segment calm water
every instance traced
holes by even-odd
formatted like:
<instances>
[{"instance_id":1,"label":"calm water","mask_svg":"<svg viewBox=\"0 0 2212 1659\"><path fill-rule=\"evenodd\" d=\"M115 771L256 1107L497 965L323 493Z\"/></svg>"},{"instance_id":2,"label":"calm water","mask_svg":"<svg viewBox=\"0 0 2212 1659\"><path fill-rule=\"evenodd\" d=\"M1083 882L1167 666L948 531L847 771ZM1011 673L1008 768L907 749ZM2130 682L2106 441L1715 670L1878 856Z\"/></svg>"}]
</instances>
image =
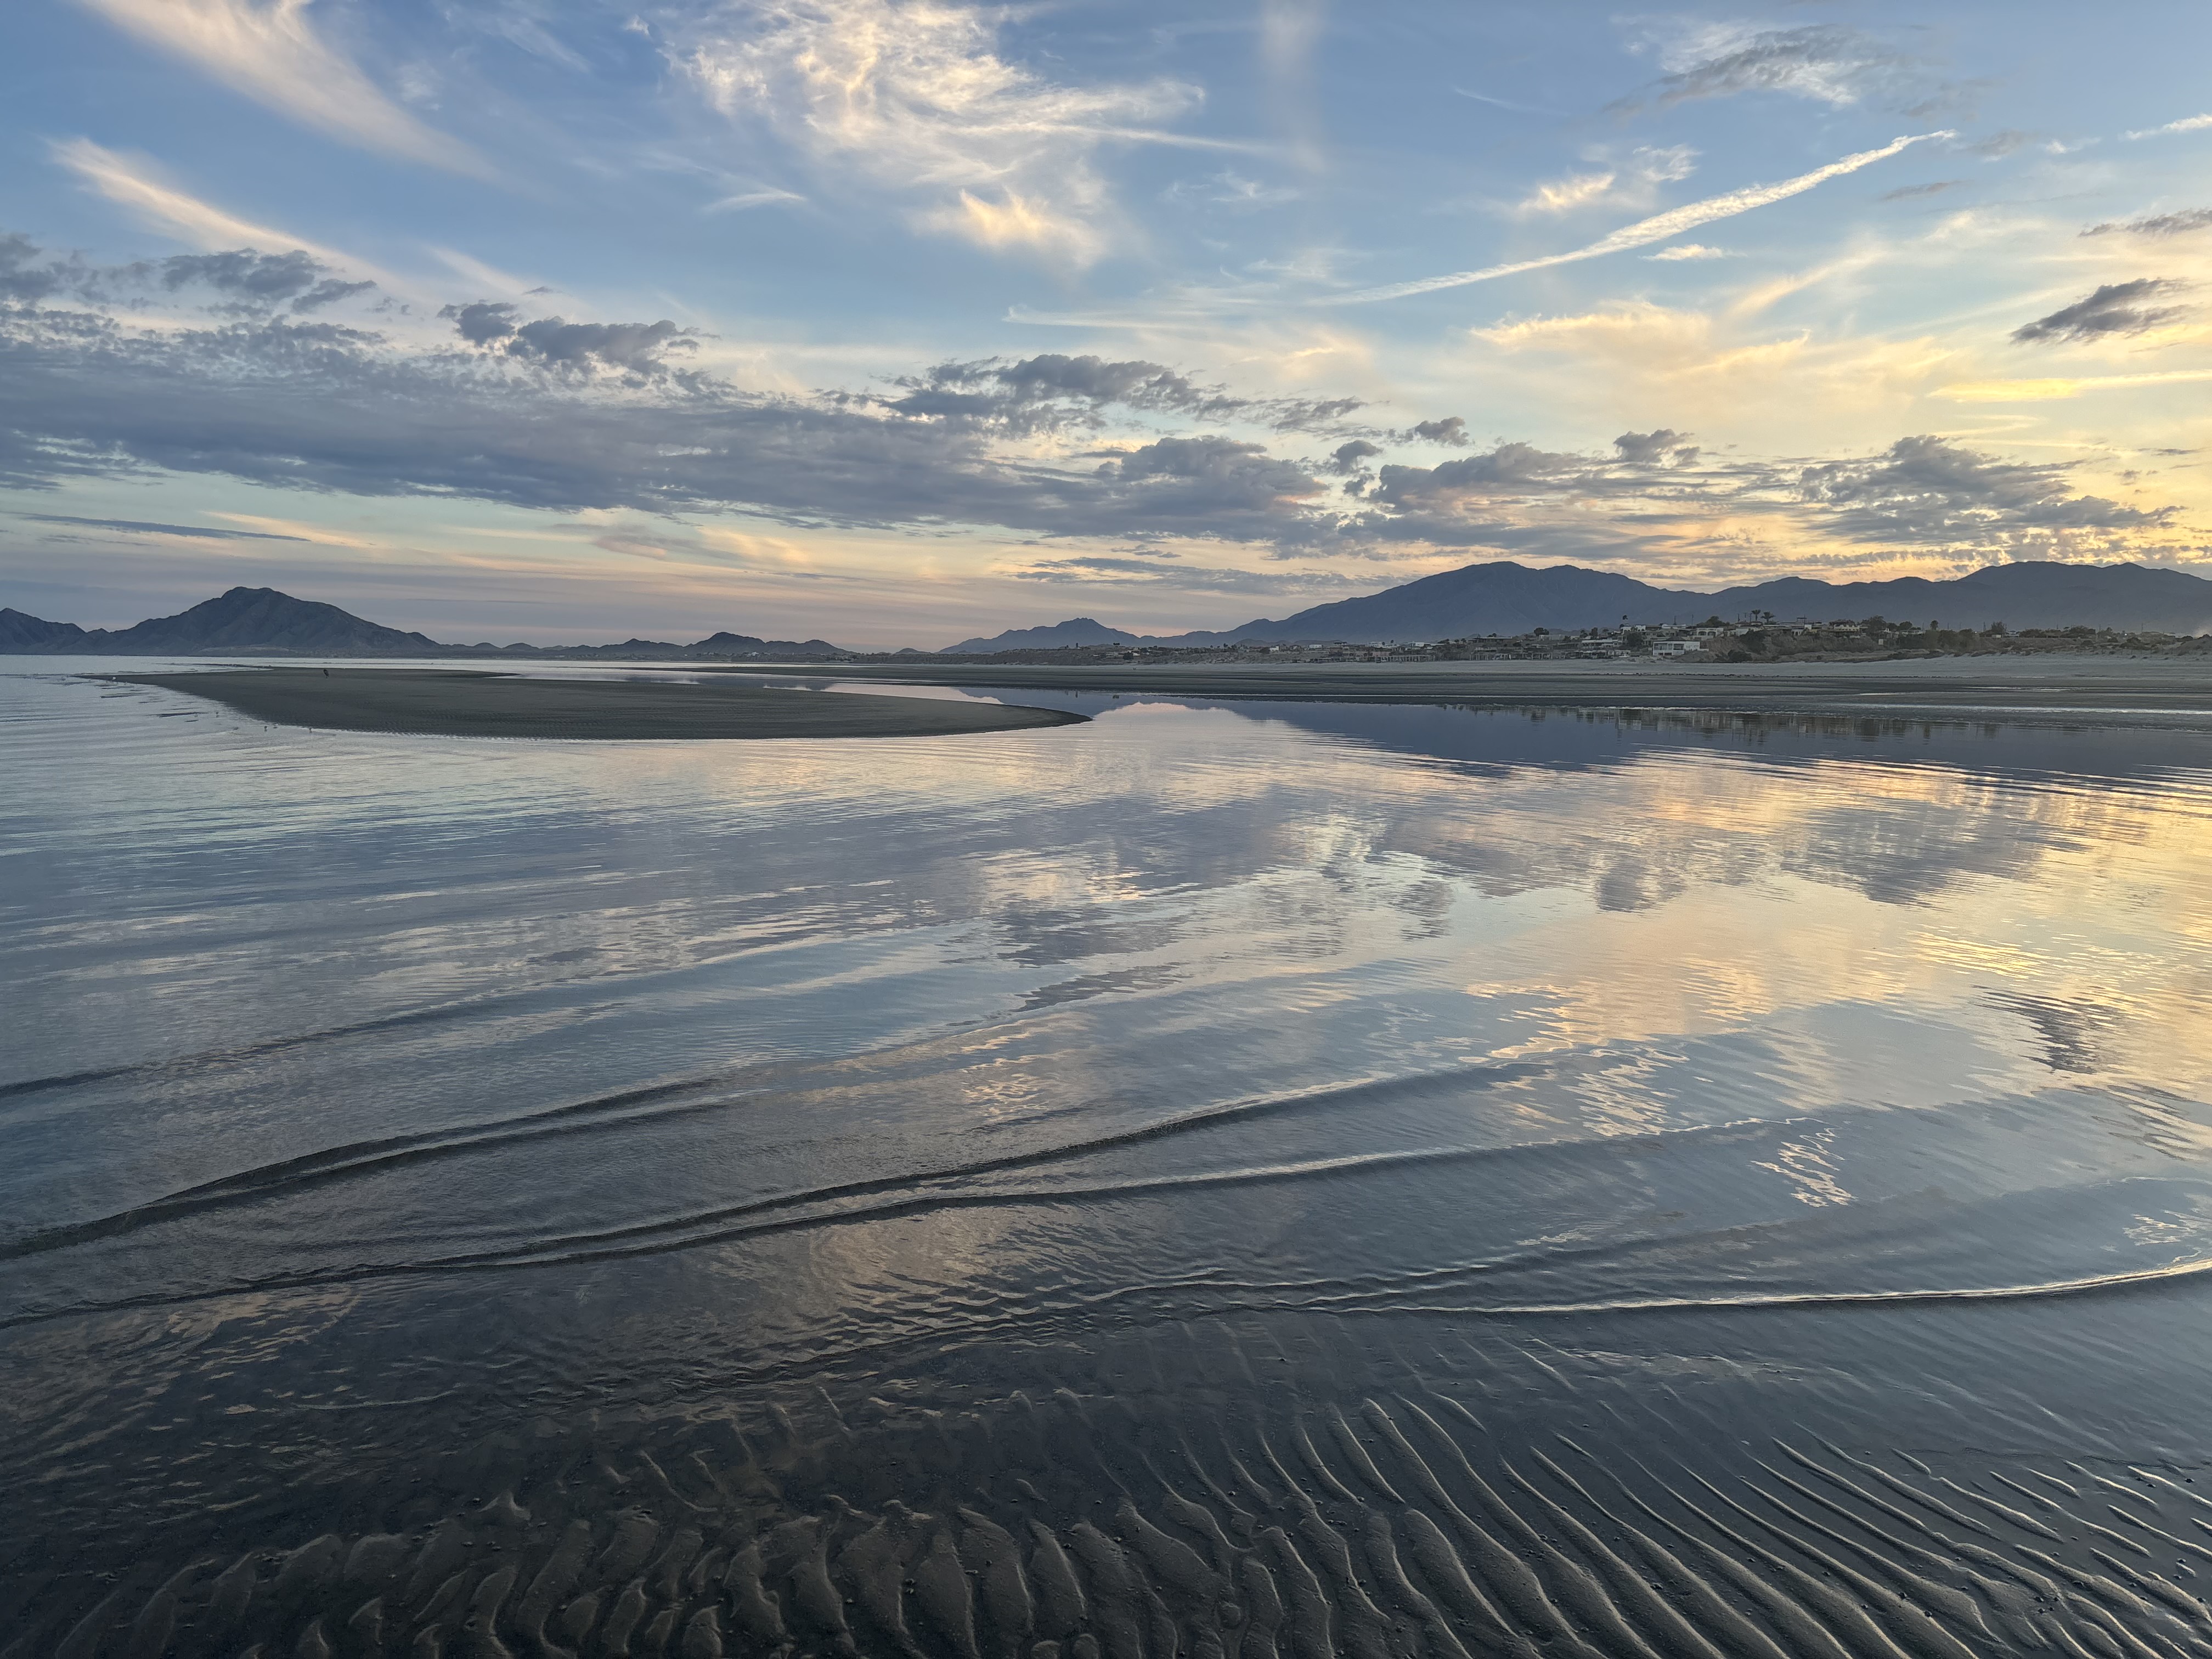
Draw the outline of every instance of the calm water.
<instances>
[{"instance_id":1,"label":"calm water","mask_svg":"<svg viewBox=\"0 0 2212 1659\"><path fill-rule=\"evenodd\" d=\"M589 745L319 735L15 659L0 679L0 1650L12 1655L875 1654L942 1659L1952 1658L1997 1650L2144 1659L2212 1654L2212 734L2187 730L1639 717L1051 697L1098 718L1045 732L880 743Z\"/></svg>"}]
</instances>

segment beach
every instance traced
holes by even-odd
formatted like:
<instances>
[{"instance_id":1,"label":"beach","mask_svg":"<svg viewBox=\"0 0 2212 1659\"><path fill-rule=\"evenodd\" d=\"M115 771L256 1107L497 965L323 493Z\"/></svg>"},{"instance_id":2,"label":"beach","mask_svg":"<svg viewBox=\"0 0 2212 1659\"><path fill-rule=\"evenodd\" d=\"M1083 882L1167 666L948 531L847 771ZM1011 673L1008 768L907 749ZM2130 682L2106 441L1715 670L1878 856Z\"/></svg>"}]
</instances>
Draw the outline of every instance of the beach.
<instances>
[{"instance_id":1,"label":"beach","mask_svg":"<svg viewBox=\"0 0 2212 1659\"><path fill-rule=\"evenodd\" d=\"M1050 726L1078 722L1084 717L1062 711L895 696L845 695L753 686L612 680L559 680L451 670L285 667L126 674L106 677L118 683L156 686L214 701L262 722L331 730L465 737L607 740L817 738L931 737Z\"/></svg>"}]
</instances>

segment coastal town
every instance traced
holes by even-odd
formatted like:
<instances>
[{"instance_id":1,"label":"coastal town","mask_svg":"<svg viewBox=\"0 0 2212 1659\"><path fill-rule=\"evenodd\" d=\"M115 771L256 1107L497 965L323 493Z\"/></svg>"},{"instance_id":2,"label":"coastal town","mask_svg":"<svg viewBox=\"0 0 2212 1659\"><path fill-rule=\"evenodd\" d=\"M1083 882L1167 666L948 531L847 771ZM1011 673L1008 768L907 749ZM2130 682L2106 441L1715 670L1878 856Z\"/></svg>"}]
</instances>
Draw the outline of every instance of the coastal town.
<instances>
[{"instance_id":1,"label":"coastal town","mask_svg":"<svg viewBox=\"0 0 2212 1659\"><path fill-rule=\"evenodd\" d=\"M1099 644L957 654L978 662L1073 665L1124 662L1157 663L1630 660L1693 665L1893 660L1936 657L2068 654L2212 655L2212 637L2078 626L2058 629L2008 629L2002 623L1962 628L1875 617L1859 620L1779 619L1762 611L1729 623L1717 617L1692 626L1615 626L1402 643L1355 643L1326 641L1246 641L1209 646ZM956 653L903 653L854 656L856 661L890 661Z\"/></svg>"}]
</instances>

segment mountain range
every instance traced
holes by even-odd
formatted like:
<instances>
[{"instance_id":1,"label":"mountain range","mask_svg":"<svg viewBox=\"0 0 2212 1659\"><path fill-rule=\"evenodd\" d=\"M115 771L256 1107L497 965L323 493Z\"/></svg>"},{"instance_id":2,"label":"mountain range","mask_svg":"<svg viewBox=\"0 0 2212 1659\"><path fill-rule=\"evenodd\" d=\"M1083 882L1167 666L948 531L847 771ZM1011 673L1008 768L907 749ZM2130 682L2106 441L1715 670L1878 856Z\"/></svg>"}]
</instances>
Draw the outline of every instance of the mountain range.
<instances>
[{"instance_id":1,"label":"mountain range","mask_svg":"<svg viewBox=\"0 0 2212 1659\"><path fill-rule=\"evenodd\" d=\"M1201 647L1252 641L1405 643L1618 625L1681 624L1767 613L1778 621L1863 619L1870 616L1978 628L1998 622L2012 629L2082 626L2191 635L2212 631L2212 582L2182 572L2141 566L2020 562L1990 566L1954 580L1902 579L1841 585L1796 577L1709 592L1656 587L1622 574L1565 565L1538 569L1503 562L1462 567L1382 591L1225 630L1143 636L1085 617L963 641L941 654L981 654L1089 645ZM856 654L820 640L777 641L722 630L691 644L639 639L592 647L455 645L371 623L328 604L298 599L272 589L239 586L180 613L116 630L88 629L0 608L0 653L185 655L255 652L319 655L554 657L563 659L823 661Z\"/></svg>"},{"instance_id":2,"label":"mountain range","mask_svg":"<svg viewBox=\"0 0 2212 1659\"><path fill-rule=\"evenodd\" d=\"M1140 637L1085 618L963 641L949 653L981 653L1085 643L1196 647L1251 641L1321 641L1380 644L1526 634L1541 627L1557 632L1622 624L1694 624L1715 615L1729 623L1764 611L1778 620L1862 620L1869 617L1978 628L1998 622L2012 629L2086 626L2190 635L2212 629L2212 581L2177 571L2128 564L2099 566L2028 562L1993 565L1948 581L1914 578L1839 584L1795 577L1708 592L1657 587L1620 574L1565 565L1538 568L1503 562L1461 567L1370 595L1317 605L1279 620L1260 619L1232 629Z\"/></svg>"},{"instance_id":3,"label":"mountain range","mask_svg":"<svg viewBox=\"0 0 2212 1659\"><path fill-rule=\"evenodd\" d=\"M452 645L366 621L329 604L299 599L273 589L239 586L173 617L153 618L120 630L91 629L44 620L11 609L0 609L0 654L188 654L242 652L392 657L496 655L608 659L822 659L850 654L823 641L770 641L722 631L690 645L638 639L598 647Z\"/></svg>"}]
</instances>

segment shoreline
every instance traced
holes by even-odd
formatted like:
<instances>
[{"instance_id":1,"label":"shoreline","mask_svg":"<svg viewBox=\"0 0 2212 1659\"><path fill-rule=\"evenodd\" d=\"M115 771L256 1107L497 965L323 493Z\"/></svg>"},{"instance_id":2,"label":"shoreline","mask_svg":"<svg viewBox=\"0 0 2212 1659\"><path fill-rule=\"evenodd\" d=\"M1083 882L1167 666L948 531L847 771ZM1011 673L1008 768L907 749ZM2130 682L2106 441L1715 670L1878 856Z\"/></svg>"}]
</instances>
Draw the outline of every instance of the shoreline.
<instances>
[{"instance_id":1,"label":"shoreline","mask_svg":"<svg viewBox=\"0 0 2212 1659\"><path fill-rule=\"evenodd\" d=\"M324 730L404 735L606 741L712 740L933 737L1051 727L1081 723L1088 717L1064 710L915 697L736 685L526 678L480 670L274 667L102 674L86 678L183 691L267 723Z\"/></svg>"}]
</instances>

